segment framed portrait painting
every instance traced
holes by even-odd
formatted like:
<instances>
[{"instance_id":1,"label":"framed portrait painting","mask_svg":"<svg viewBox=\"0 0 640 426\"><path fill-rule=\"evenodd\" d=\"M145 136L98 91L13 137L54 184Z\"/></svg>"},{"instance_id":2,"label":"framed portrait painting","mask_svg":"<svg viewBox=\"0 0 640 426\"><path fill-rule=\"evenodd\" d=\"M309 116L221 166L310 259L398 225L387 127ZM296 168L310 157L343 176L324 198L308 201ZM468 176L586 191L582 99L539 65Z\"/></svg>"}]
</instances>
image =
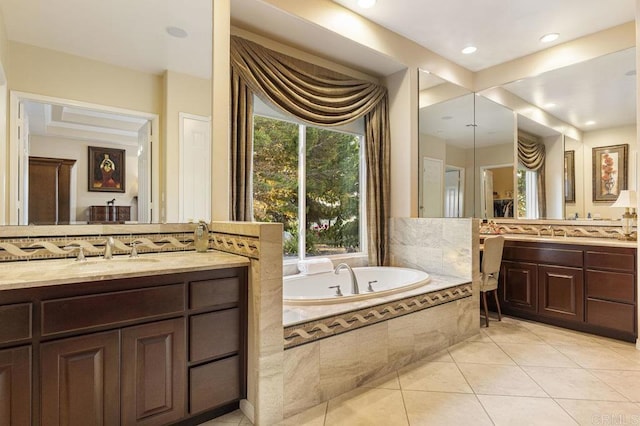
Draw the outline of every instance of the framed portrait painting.
<instances>
[{"instance_id":1,"label":"framed portrait painting","mask_svg":"<svg viewBox=\"0 0 640 426\"><path fill-rule=\"evenodd\" d=\"M593 202L614 202L617 198L621 190L627 189L627 182L628 144L598 147L592 149L592 176Z\"/></svg>"},{"instance_id":2,"label":"framed portrait painting","mask_svg":"<svg viewBox=\"0 0 640 426\"><path fill-rule=\"evenodd\" d=\"M89 153L88 184L88 190L96 192L116 192L125 193L125 154L126 150L100 147L96 147L88 146Z\"/></svg>"}]
</instances>

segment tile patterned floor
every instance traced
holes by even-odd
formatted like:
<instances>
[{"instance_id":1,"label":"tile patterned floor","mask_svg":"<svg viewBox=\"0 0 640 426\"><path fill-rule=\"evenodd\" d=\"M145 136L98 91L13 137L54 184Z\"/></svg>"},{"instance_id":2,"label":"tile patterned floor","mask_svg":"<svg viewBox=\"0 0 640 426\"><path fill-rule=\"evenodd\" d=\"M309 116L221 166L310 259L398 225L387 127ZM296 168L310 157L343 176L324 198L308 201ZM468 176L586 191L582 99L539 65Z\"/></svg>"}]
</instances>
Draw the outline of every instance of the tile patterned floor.
<instances>
[{"instance_id":1,"label":"tile patterned floor","mask_svg":"<svg viewBox=\"0 0 640 426\"><path fill-rule=\"evenodd\" d=\"M422 361L401 369L387 376L285 420L280 426L337 426L466 425L640 425L640 352L632 344L511 318L504 318L502 322L491 321L489 328L482 328L479 335ZM251 424L241 412L237 411L206 423L202 426L247 425Z\"/></svg>"}]
</instances>

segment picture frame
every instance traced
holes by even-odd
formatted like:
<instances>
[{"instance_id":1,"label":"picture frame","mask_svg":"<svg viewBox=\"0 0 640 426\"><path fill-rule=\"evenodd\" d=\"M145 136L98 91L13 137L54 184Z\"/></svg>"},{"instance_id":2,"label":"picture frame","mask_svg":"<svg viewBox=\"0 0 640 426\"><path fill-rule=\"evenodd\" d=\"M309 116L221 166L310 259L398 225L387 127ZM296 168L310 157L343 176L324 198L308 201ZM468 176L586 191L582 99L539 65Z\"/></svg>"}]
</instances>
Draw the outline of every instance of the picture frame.
<instances>
[{"instance_id":1,"label":"picture frame","mask_svg":"<svg viewBox=\"0 0 640 426\"><path fill-rule=\"evenodd\" d=\"M569 150L564 152L564 199L565 203L575 203L575 150Z\"/></svg>"},{"instance_id":2,"label":"picture frame","mask_svg":"<svg viewBox=\"0 0 640 426\"><path fill-rule=\"evenodd\" d=\"M127 152L123 149L118 149L90 146L88 148L88 191L97 192L112 192L125 193L126 166L125 161Z\"/></svg>"},{"instance_id":3,"label":"picture frame","mask_svg":"<svg viewBox=\"0 0 640 426\"><path fill-rule=\"evenodd\" d=\"M615 202L621 190L627 189L628 167L628 144L621 144L609 146L598 147L592 148L592 178L593 202Z\"/></svg>"}]
</instances>

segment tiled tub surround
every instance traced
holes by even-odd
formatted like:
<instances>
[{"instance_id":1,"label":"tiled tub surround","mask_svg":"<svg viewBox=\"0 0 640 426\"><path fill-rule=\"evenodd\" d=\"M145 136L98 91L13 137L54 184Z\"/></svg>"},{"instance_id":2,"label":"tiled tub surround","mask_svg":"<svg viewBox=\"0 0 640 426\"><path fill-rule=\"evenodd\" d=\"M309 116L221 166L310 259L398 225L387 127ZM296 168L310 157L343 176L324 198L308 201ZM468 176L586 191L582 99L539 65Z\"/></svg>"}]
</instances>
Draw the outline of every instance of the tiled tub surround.
<instances>
[{"instance_id":1,"label":"tiled tub surround","mask_svg":"<svg viewBox=\"0 0 640 426\"><path fill-rule=\"evenodd\" d=\"M282 420L283 404L282 287L282 225L276 224L213 222L210 226L210 248L243 256L242 262L249 261L248 354L247 400L241 402L242 411L257 425L273 425ZM152 224L148 225L73 225L51 226L10 226L0 227L0 263L5 262L5 269L17 272L26 267L32 275L35 267L41 273L37 280L44 284L46 277L42 273L44 265L72 262L71 258L76 257L76 251L63 248L74 242L91 245L95 248L86 250L85 255L99 257L104 254L104 243L107 237L113 236L115 240L114 261L125 264L132 240L148 239L136 248L141 253L172 251L184 251L185 253L167 253L158 256L188 256L189 261L201 261L211 256L222 259L233 258L221 253L209 252L203 256L198 253L186 253L193 250L193 231L196 224ZM151 268L162 275L165 262L135 262L136 274L144 269L147 274ZM194 265L188 262L174 268L192 269ZM98 259L90 259L91 268L100 263ZM24 285L25 277L16 277L19 285ZM113 276L113 269L108 276Z\"/></svg>"},{"instance_id":2,"label":"tiled tub surround","mask_svg":"<svg viewBox=\"0 0 640 426\"><path fill-rule=\"evenodd\" d=\"M478 286L478 221L471 219L402 219L391 220L391 252L392 266L408 267L428 271L432 281L426 286L390 296L345 304L304 307L285 307L284 392L284 415L288 417L448 347L478 333L479 329Z\"/></svg>"}]
</instances>

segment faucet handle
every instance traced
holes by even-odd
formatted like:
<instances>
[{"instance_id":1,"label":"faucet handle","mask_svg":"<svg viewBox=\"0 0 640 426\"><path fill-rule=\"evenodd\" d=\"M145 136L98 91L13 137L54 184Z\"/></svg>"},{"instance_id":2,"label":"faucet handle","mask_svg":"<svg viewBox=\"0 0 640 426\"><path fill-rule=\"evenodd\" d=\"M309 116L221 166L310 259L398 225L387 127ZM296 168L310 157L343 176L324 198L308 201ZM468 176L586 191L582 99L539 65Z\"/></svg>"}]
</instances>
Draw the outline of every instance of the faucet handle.
<instances>
[{"instance_id":1,"label":"faucet handle","mask_svg":"<svg viewBox=\"0 0 640 426\"><path fill-rule=\"evenodd\" d=\"M367 291L369 292L373 292L375 291L372 286L373 283L377 283L379 281L375 280L371 280L373 281L368 281L368 286Z\"/></svg>"},{"instance_id":2,"label":"faucet handle","mask_svg":"<svg viewBox=\"0 0 640 426\"><path fill-rule=\"evenodd\" d=\"M134 257L139 257L136 246L140 244L140 242L138 241L133 241L130 243L131 249L129 257L136 258Z\"/></svg>"},{"instance_id":3,"label":"faucet handle","mask_svg":"<svg viewBox=\"0 0 640 426\"><path fill-rule=\"evenodd\" d=\"M335 296L343 296L342 291L341 293L340 285L336 285L334 286L330 286L327 288L332 289L336 289Z\"/></svg>"},{"instance_id":4,"label":"faucet handle","mask_svg":"<svg viewBox=\"0 0 640 426\"><path fill-rule=\"evenodd\" d=\"M72 243L64 247L64 249L71 250L78 249L78 253L76 259L76 261L86 261L86 259L84 253L83 248L80 244L76 243Z\"/></svg>"}]
</instances>

